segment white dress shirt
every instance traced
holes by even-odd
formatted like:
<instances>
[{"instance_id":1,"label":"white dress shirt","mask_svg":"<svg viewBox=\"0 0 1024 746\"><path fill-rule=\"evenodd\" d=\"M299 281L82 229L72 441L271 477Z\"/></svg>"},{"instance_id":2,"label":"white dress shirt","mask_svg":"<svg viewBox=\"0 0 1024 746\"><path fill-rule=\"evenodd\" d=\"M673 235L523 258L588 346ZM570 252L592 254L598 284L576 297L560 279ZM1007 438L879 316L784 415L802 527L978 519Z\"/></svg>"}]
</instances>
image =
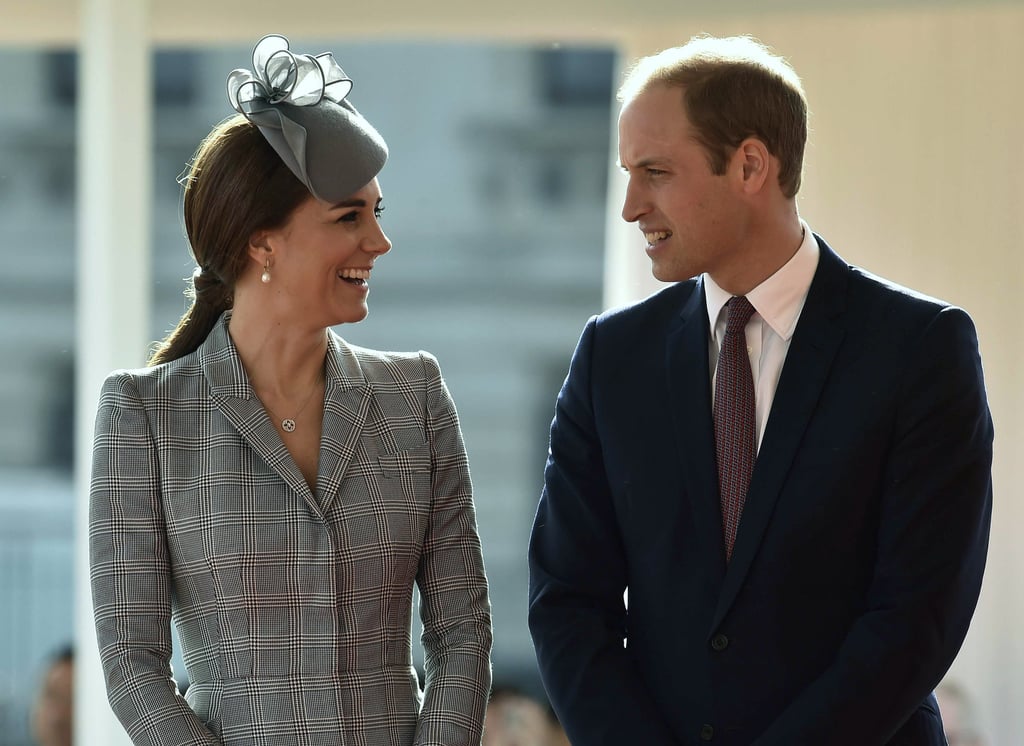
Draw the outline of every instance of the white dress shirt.
<instances>
[{"instance_id":1,"label":"white dress shirt","mask_svg":"<svg viewBox=\"0 0 1024 746\"><path fill-rule=\"evenodd\" d=\"M808 225L802 219L803 241L791 259L771 276L745 295L755 311L745 329L747 348L751 363L755 396L755 409L758 449L761 442L785 359L818 263L819 247ZM732 296L720 287L706 272L703 276L711 337L709 341L709 359L713 401L717 362L726 327L726 314L722 310Z\"/></svg>"}]
</instances>

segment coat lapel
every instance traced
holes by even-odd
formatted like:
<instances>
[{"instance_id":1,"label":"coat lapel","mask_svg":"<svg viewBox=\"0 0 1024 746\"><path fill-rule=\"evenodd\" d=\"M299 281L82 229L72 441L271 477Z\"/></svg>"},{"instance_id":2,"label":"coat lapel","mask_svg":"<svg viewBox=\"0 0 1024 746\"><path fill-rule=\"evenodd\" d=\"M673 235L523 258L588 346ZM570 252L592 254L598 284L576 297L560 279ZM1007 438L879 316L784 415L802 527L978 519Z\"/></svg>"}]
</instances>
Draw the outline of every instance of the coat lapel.
<instances>
[{"instance_id":1,"label":"coat lapel","mask_svg":"<svg viewBox=\"0 0 1024 746\"><path fill-rule=\"evenodd\" d=\"M819 263L787 354L755 465L734 548L712 627L712 631L719 625L743 583L757 552L791 465L813 414L845 332L841 319L846 307L848 266L818 237L820 249Z\"/></svg>"},{"instance_id":2,"label":"coat lapel","mask_svg":"<svg viewBox=\"0 0 1024 746\"><path fill-rule=\"evenodd\" d=\"M252 388L227 329L230 313L226 313L202 345L203 366L214 402L247 444L302 498L316 515L325 516L338 494L345 472L356 450L369 410L372 392L353 351L332 332L328 332L328 351L325 363L326 385L316 496L315 498Z\"/></svg>"},{"instance_id":3,"label":"coat lapel","mask_svg":"<svg viewBox=\"0 0 1024 746\"><path fill-rule=\"evenodd\" d=\"M720 583L725 570L721 515L717 497L719 492L714 450L714 436L711 409L709 363L708 354L709 332L703 283L700 278L669 331L666 350L671 410L681 456L681 468L697 535L703 543L702 554L716 585Z\"/></svg>"},{"instance_id":4,"label":"coat lapel","mask_svg":"<svg viewBox=\"0 0 1024 746\"><path fill-rule=\"evenodd\" d=\"M332 332L329 332L329 346L326 364L326 387L317 489L320 504L325 514L329 511L339 492L346 470L354 455L365 424L371 400L372 391L352 350Z\"/></svg>"},{"instance_id":5,"label":"coat lapel","mask_svg":"<svg viewBox=\"0 0 1024 746\"><path fill-rule=\"evenodd\" d=\"M228 332L229 312L221 317L201 347L202 365L210 386L212 399L220 410L249 446L298 494L302 496L314 511L320 512L309 487L267 415L260 401L253 390Z\"/></svg>"}]
</instances>

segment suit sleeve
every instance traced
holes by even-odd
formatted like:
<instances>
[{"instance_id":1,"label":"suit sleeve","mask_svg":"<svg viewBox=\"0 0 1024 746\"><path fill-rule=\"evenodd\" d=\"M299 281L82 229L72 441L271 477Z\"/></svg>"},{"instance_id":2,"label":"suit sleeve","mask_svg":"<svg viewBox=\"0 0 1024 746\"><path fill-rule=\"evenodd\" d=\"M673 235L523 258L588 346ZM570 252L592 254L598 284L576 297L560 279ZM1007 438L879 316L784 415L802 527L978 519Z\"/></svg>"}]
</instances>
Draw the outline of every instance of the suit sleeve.
<instances>
[{"instance_id":1,"label":"suit sleeve","mask_svg":"<svg viewBox=\"0 0 1024 746\"><path fill-rule=\"evenodd\" d=\"M492 639L490 606L473 501L468 461L454 404L434 358L426 353L420 353L426 371L426 426L431 458L431 512L417 580L421 596L422 639L425 661L425 693L415 741L416 746L478 746L481 740L484 714L491 681L490 654Z\"/></svg>"},{"instance_id":2,"label":"suit sleeve","mask_svg":"<svg viewBox=\"0 0 1024 746\"><path fill-rule=\"evenodd\" d=\"M887 742L939 682L960 649L978 600L987 551L992 499L991 468L993 429L987 404L976 335L971 320L962 310L950 307L937 314L905 357L893 443L883 475L876 559L865 609L849 631L835 660L754 743L758 746L786 746L797 743L827 743L840 746Z\"/></svg>"},{"instance_id":3,"label":"suit sleeve","mask_svg":"<svg viewBox=\"0 0 1024 746\"><path fill-rule=\"evenodd\" d=\"M90 498L90 565L95 624L108 697L113 710L135 745L154 746L219 743L179 695L172 677L170 624L171 572L161 500L158 457L146 414L129 374L116 374L107 379L101 394L95 428Z\"/></svg>"},{"instance_id":4,"label":"suit sleeve","mask_svg":"<svg viewBox=\"0 0 1024 746\"><path fill-rule=\"evenodd\" d=\"M592 318L583 332L556 403L543 487L530 542L529 623L543 682L549 698L571 741L589 746L635 743L656 746L676 743L661 713L657 710L624 641L628 627L624 597L627 584L626 561L606 473L592 394L592 371L597 322Z\"/></svg>"}]
</instances>

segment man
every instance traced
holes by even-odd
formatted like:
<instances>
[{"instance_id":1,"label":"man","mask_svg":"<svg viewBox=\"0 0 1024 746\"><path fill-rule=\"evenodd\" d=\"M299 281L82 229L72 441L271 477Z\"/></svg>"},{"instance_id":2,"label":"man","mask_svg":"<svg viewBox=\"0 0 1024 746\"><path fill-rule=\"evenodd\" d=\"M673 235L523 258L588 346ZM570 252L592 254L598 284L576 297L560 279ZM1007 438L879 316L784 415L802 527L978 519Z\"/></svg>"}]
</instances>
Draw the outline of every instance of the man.
<instances>
[{"instance_id":1,"label":"man","mask_svg":"<svg viewBox=\"0 0 1024 746\"><path fill-rule=\"evenodd\" d=\"M845 263L799 216L796 204L807 128L805 96L794 70L754 40L701 38L639 62L620 91L619 158L629 180L622 216L642 230L657 279L678 282L641 303L592 318L584 330L557 402L545 479L530 545L530 625L546 690L574 746L714 743L729 746L939 746L945 739L932 690L955 657L967 630L980 590L990 524L992 431L974 328L964 311L885 282Z\"/></svg>"}]
</instances>

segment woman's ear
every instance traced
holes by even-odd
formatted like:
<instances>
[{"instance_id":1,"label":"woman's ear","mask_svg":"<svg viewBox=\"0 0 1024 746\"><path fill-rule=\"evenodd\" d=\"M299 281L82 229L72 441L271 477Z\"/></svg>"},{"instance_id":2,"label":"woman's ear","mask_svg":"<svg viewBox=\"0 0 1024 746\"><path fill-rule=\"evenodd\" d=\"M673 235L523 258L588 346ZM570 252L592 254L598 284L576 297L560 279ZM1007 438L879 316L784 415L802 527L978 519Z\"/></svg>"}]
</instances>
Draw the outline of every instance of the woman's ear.
<instances>
[{"instance_id":1,"label":"woman's ear","mask_svg":"<svg viewBox=\"0 0 1024 746\"><path fill-rule=\"evenodd\" d=\"M250 258L262 267L266 264L273 252L268 230L257 230L252 233L249 238L247 250Z\"/></svg>"},{"instance_id":2,"label":"woman's ear","mask_svg":"<svg viewBox=\"0 0 1024 746\"><path fill-rule=\"evenodd\" d=\"M254 230L249 237L249 256L263 264L263 255L270 250L269 244L265 230Z\"/></svg>"}]
</instances>

